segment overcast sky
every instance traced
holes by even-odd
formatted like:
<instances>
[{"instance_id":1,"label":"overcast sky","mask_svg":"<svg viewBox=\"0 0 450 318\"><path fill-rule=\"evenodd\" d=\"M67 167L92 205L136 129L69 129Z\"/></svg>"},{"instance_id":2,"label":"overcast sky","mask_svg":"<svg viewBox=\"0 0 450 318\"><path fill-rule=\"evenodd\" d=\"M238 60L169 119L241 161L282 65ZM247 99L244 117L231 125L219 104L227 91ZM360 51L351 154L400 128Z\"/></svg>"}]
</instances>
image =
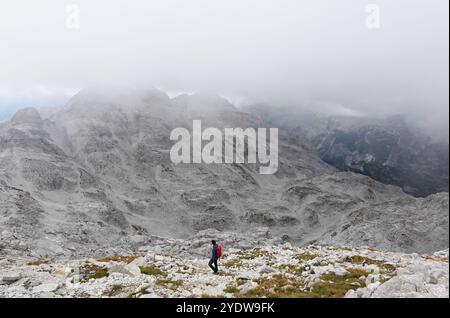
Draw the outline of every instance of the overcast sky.
<instances>
[{"instance_id":1,"label":"overcast sky","mask_svg":"<svg viewBox=\"0 0 450 318\"><path fill-rule=\"evenodd\" d=\"M108 82L119 82L160 87L170 92L206 91L222 94L239 103L265 102L296 107L314 107L318 105L364 114L386 115L398 113L410 113L433 126L448 127L448 53L448 0L347 0L343 1L327 0L302 1L298 0L188 0L74 0L70 1L56 0L3 0L0 5L0 114L10 105L57 103L81 88ZM379 5L380 29L368 29L366 6L369 2ZM80 26L76 28L76 12L70 4L78 5Z\"/></svg>"}]
</instances>

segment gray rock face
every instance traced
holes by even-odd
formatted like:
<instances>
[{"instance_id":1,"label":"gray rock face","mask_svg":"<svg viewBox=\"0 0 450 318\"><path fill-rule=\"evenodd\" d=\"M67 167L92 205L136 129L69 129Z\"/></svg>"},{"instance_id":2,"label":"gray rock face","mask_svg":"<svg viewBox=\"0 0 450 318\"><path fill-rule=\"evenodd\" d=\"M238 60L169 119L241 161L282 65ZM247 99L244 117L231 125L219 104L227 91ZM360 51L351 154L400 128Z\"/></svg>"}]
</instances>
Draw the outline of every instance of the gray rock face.
<instances>
[{"instance_id":1,"label":"gray rock face","mask_svg":"<svg viewBox=\"0 0 450 318\"><path fill-rule=\"evenodd\" d=\"M438 298L448 293L449 286L448 269L448 264L439 262L431 263L417 262L409 265L404 268L397 270L397 275L383 284L367 287L358 291L360 297L367 298L367 297L374 298Z\"/></svg>"},{"instance_id":2,"label":"gray rock face","mask_svg":"<svg viewBox=\"0 0 450 318\"><path fill-rule=\"evenodd\" d=\"M398 116L382 119L351 117L344 117L316 115L305 112L294 113L290 110L262 105L247 106L245 111L261 117L275 126L284 128L292 134L299 134L307 136L318 152L322 160L343 171L350 171L363 174L384 183L400 186L405 192L419 197L423 197L436 193L449 191L449 148L448 141L435 141L430 138L418 128L406 123L403 117Z\"/></svg>"},{"instance_id":3,"label":"gray rock face","mask_svg":"<svg viewBox=\"0 0 450 318\"><path fill-rule=\"evenodd\" d=\"M21 274L18 272L11 272L13 273L9 273L3 274L3 275L0 280L1 284L8 284L8 285L16 282L21 279Z\"/></svg>"},{"instance_id":4,"label":"gray rock face","mask_svg":"<svg viewBox=\"0 0 450 318\"><path fill-rule=\"evenodd\" d=\"M333 242L346 243L357 241L364 245L373 245L386 250L405 251L417 251L422 252L434 249L434 242L447 235L448 231L448 215L442 214L442 211L448 209L448 194L437 194L424 199L413 199L410 197L371 205L367 207L362 207L351 212L347 215L343 222L337 222L329 229L327 233L323 233L320 241L329 243ZM431 228L435 230L431 233L426 233ZM419 211L428 211L425 215Z\"/></svg>"},{"instance_id":5,"label":"gray rock face","mask_svg":"<svg viewBox=\"0 0 450 318\"><path fill-rule=\"evenodd\" d=\"M364 244L397 251L431 252L448 248L448 214L448 194L438 194L421 200L407 195L399 188L382 184L364 176L350 172L340 172L323 162L307 139L295 136L281 129L279 140L279 171L274 175L259 175L256 165L230 164L173 165L169 158L171 130L176 127L191 129L193 119L201 119L203 127L267 127L266 123L257 118L240 112L223 98L211 96L185 95L172 99L158 90L136 91L117 91L86 90L75 96L67 106L43 121L31 110L25 110L0 128L0 232L8 230L1 242L0 254L24 253L36 257L90 256L124 252L142 247L146 242L138 236L184 238L201 231L213 232L212 237L221 231L228 230L240 233L252 233L257 225L268 227L273 237L301 245L312 242L357 245Z\"/></svg>"}]
</instances>

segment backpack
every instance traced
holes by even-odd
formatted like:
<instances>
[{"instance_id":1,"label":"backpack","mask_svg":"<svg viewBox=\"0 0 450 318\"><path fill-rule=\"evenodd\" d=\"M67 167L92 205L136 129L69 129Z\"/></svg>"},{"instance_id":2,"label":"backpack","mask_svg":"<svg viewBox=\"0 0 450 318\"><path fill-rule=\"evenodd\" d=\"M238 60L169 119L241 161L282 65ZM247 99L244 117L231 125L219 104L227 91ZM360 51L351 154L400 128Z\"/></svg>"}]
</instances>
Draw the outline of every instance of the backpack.
<instances>
[{"instance_id":1,"label":"backpack","mask_svg":"<svg viewBox=\"0 0 450 318\"><path fill-rule=\"evenodd\" d=\"M218 244L217 249L217 253L216 251L217 255L217 258L220 259L222 255L222 248L221 244Z\"/></svg>"}]
</instances>

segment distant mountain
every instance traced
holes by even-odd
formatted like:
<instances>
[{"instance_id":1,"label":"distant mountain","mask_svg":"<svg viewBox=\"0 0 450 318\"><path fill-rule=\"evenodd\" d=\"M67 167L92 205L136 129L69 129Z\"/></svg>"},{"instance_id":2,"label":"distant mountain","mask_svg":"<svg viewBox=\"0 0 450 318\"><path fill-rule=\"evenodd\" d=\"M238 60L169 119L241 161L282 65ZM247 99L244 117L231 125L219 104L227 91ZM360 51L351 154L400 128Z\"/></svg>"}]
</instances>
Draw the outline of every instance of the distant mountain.
<instances>
[{"instance_id":1,"label":"distant mountain","mask_svg":"<svg viewBox=\"0 0 450 318\"><path fill-rule=\"evenodd\" d=\"M324 116L305 112L274 108L267 105L252 105L243 110L260 117L275 126L284 128L291 133L307 136L318 152L321 159L342 171L350 171L360 173L368 176L383 183L400 186L405 192L418 197L425 197L431 194L449 191L449 147L448 142L435 141L423 133L419 129L407 124L402 116L395 116L383 119L378 119L359 117Z\"/></svg>"},{"instance_id":2,"label":"distant mountain","mask_svg":"<svg viewBox=\"0 0 450 318\"><path fill-rule=\"evenodd\" d=\"M201 119L205 127L265 127L270 125L258 117L241 112L222 97L205 95L183 95L173 98L158 90L105 89L86 89L72 98L67 105L45 119L33 108L22 109L7 122L0 124L0 256L21 252L40 257L64 257L76 255L91 255L99 252L113 254L146 244L151 235L184 238L203 230L213 229L246 233L261 226L270 228L271 233L281 240L303 245L311 242L373 246L388 250L421 252L441 250L448 247L448 194L439 194L423 199L406 195L399 187L385 185L368 177L350 172L340 172L320 159L308 138L297 135L286 129L279 129L279 169L275 175L259 175L257 165L237 164L173 164L169 158L169 151L173 143L169 138L171 130L176 127L191 129L193 119Z\"/></svg>"}]
</instances>

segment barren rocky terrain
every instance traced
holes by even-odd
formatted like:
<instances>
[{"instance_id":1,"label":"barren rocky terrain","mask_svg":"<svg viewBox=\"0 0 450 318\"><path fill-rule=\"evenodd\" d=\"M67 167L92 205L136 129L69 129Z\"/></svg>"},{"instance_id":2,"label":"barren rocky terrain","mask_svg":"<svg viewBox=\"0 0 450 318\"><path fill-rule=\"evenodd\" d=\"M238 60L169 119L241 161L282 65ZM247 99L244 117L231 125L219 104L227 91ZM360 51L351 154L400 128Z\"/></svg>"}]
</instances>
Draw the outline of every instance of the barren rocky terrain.
<instances>
[{"instance_id":1,"label":"barren rocky terrain","mask_svg":"<svg viewBox=\"0 0 450 318\"><path fill-rule=\"evenodd\" d=\"M2 296L104 296L112 288L111 295L160 296L242 295L240 287L244 286L251 296L263 296L263 291L252 291L258 282L264 286L272 279L281 279L280 295L315 296L314 287L326 278L327 271L303 270L303 266L336 267L339 274L351 283L344 295L355 296L350 290L359 285L356 296L370 295L368 275L378 275L383 287L401 279L402 275L425 275L427 266L439 270L438 280L447 275L446 292L448 296L448 271L442 275L443 260L432 255L436 252L448 249L448 193L438 193L419 199L403 192L401 188L384 184L352 171L341 172L324 162L308 139L279 128L279 169L275 175L259 175L257 164L173 164L169 158L171 130L176 127L191 129L192 119L200 119L206 127L269 127L262 119L241 112L222 97L197 94L172 97L158 90L87 89L74 96L64 108L43 116L34 108L22 109L0 127L0 273L4 283L0 290ZM235 241L223 244L227 249L222 274L213 278L204 264L208 240L195 240L203 233L214 233L215 238L228 231ZM356 255L395 264L395 277L391 279L382 270L345 260L352 252ZM442 282L428 284L436 279L426 274L426 286L417 287L414 296L443 295ZM146 275L135 270L155 266L164 274ZM249 239L261 227L266 228L270 238L265 235L253 241ZM305 260L289 257L305 253L318 255L317 259ZM79 285L69 285L78 268L82 277ZM263 263L240 263L239 256L246 257ZM259 274L237 281L246 270ZM125 259L113 259L99 263L98 258L130 256ZM131 274L123 269L132 258ZM268 257L254 257L259 251ZM283 276L296 274L295 280ZM209 287L208 279L218 283ZM270 268L267 273L259 272L265 267ZM402 289L398 295L410 295ZM396 295L395 287L389 293ZM341 289L336 295L344 296ZM71 273L64 272L67 265Z\"/></svg>"},{"instance_id":2,"label":"barren rocky terrain","mask_svg":"<svg viewBox=\"0 0 450 318\"><path fill-rule=\"evenodd\" d=\"M347 247L310 245L302 248L294 247L290 243L278 244L270 240L268 229L259 229L250 237L241 237L234 233L200 233L188 240L176 240L153 237L149 245L143 246L138 253L100 258L53 262L42 259L3 260L0 287L0 297L95 297L150 298L167 297L238 297L242 298L265 297L298 297L305 298L336 297L363 298L408 297L449 297L448 250L426 255L384 252L368 247ZM209 250L208 240L212 237L219 238L224 247L224 256L219 262L220 272L215 276L207 265Z\"/></svg>"}]
</instances>

